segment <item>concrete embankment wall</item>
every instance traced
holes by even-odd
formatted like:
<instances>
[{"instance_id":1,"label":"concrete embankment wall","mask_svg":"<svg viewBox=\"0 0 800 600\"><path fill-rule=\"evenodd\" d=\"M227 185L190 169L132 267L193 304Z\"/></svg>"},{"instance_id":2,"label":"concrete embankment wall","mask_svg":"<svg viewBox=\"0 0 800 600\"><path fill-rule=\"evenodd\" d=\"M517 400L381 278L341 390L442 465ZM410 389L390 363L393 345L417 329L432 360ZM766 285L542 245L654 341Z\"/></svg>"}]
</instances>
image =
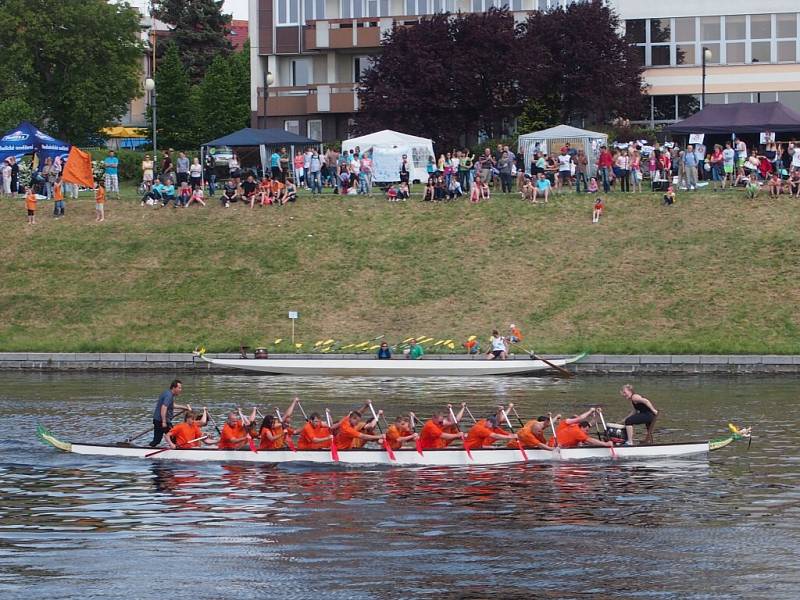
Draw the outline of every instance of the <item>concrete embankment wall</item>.
<instances>
[{"instance_id":1,"label":"concrete embankment wall","mask_svg":"<svg viewBox=\"0 0 800 600\"><path fill-rule=\"evenodd\" d=\"M700 374L707 373L730 374L800 374L800 355L616 355L594 354L587 356L578 363L569 365L570 370L583 374ZM242 371L216 367L189 353L0 353L0 370L61 371L144 371L184 373L188 371L217 373ZM339 358L366 359L373 355L276 354L269 358L312 358L320 360ZM427 355L424 360L450 360L457 359L484 360L483 356ZM238 354L208 354L213 358L238 358ZM509 360L531 360L525 355L512 356ZM543 355L549 359L563 358L563 355ZM405 360L401 356L395 360Z\"/></svg>"}]
</instances>

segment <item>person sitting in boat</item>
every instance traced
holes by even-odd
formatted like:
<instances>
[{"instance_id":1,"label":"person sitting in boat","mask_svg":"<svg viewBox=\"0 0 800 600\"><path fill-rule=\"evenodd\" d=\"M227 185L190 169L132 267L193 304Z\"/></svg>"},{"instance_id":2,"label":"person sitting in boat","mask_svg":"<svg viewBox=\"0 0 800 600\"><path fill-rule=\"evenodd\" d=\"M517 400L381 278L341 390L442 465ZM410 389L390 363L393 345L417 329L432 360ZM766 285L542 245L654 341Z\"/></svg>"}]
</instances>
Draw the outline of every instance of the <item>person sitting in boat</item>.
<instances>
[{"instance_id":1,"label":"person sitting in boat","mask_svg":"<svg viewBox=\"0 0 800 600\"><path fill-rule=\"evenodd\" d=\"M549 440L549 445L555 445L556 442L559 448L572 448L584 445L590 446L613 447L613 442L609 441L607 442L587 435L591 425L589 419L594 416L599 409L594 407L581 414L565 419L559 423L556 429L555 437Z\"/></svg>"},{"instance_id":2,"label":"person sitting in boat","mask_svg":"<svg viewBox=\"0 0 800 600\"><path fill-rule=\"evenodd\" d=\"M521 442L524 448L533 449L552 450L553 448L549 445L544 433L550 426L551 415L546 416L539 416L537 419L528 421L516 432L519 442L511 440L508 444L508 448L518 448L518 443ZM556 419L560 418L559 414Z\"/></svg>"},{"instance_id":3,"label":"person sitting in boat","mask_svg":"<svg viewBox=\"0 0 800 600\"><path fill-rule=\"evenodd\" d=\"M499 334L498 330L493 330L490 339L491 348L487 354L487 359L492 360L496 359L505 360L508 355L508 346L506 340L501 336Z\"/></svg>"},{"instance_id":4,"label":"person sitting in boat","mask_svg":"<svg viewBox=\"0 0 800 600\"><path fill-rule=\"evenodd\" d=\"M266 415L263 419L256 437L260 440L259 450L283 449L284 445L284 435L285 433L281 424L274 415Z\"/></svg>"},{"instance_id":5,"label":"person sitting in boat","mask_svg":"<svg viewBox=\"0 0 800 600\"><path fill-rule=\"evenodd\" d=\"M362 429L366 429L365 425L359 426L362 421L362 414L358 411L352 411L331 429L336 431L333 442L336 446L337 450L345 450L360 447L364 442L371 441L383 442L384 437L380 435L374 435L362 432ZM382 414L382 411L377 414Z\"/></svg>"},{"instance_id":6,"label":"person sitting in boat","mask_svg":"<svg viewBox=\"0 0 800 600\"><path fill-rule=\"evenodd\" d=\"M523 338L520 330L515 324L511 323L509 326L509 334L507 338L508 343L512 344L516 344L521 342Z\"/></svg>"},{"instance_id":7,"label":"person sitting in boat","mask_svg":"<svg viewBox=\"0 0 800 600\"><path fill-rule=\"evenodd\" d=\"M223 426L218 444L218 448L223 449L239 449L248 446L248 433L246 429L250 422L254 421L256 417L256 408L254 407L251 413L249 420L243 416L244 422L240 418L237 411L231 411L228 415L226 422Z\"/></svg>"},{"instance_id":8,"label":"person sitting in boat","mask_svg":"<svg viewBox=\"0 0 800 600\"><path fill-rule=\"evenodd\" d=\"M378 425L378 419L383 416L383 411L379 410L376 414L377 416L368 421L362 418L358 422L355 427L359 432L365 433L371 435L375 435L375 431ZM350 448L363 448L368 441L361 438L353 439L353 442ZM366 410L371 406L369 401L357 411L362 415L366 414Z\"/></svg>"},{"instance_id":9,"label":"person sitting in boat","mask_svg":"<svg viewBox=\"0 0 800 600\"><path fill-rule=\"evenodd\" d=\"M646 427L646 435L644 439L645 444L652 444L654 426L659 412L655 407L650 400L635 392L632 385L628 384L623 386L620 392L623 397L631 402L632 406L632 412L628 415L624 421L627 437L626 445L634 445L634 425L639 425L644 424Z\"/></svg>"},{"instance_id":10,"label":"person sitting in boat","mask_svg":"<svg viewBox=\"0 0 800 600\"><path fill-rule=\"evenodd\" d=\"M202 444L213 445L218 441L209 439L202 431L201 424L205 423L207 419L207 409L204 407L201 420L198 420L195 414L191 411L187 411L184 415L184 422L172 427L165 437L168 445L171 449L184 449L198 447Z\"/></svg>"},{"instance_id":11,"label":"person sitting in boat","mask_svg":"<svg viewBox=\"0 0 800 600\"><path fill-rule=\"evenodd\" d=\"M382 342L378 350L377 355L377 359L387 360L392 358L392 354L387 342Z\"/></svg>"},{"instance_id":12,"label":"person sitting in boat","mask_svg":"<svg viewBox=\"0 0 800 600\"><path fill-rule=\"evenodd\" d=\"M456 439L464 439L465 435L458 430L457 422L460 421L465 410L466 404L462 403L460 411L455 415L456 421L446 417L444 411L436 411L428 421L424 425L420 433L421 446L423 450L430 449L441 449L446 447ZM448 409L452 410L452 405L448 405Z\"/></svg>"},{"instance_id":13,"label":"person sitting in boat","mask_svg":"<svg viewBox=\"0 0 800 600\"><path fill-rule=\"evenodd\" d=\"M310 414L306 423L301 431L298 439L297 448L301 450L316 449L329 449L334 438L329 428L324 425L319 414L315 412Z\"/></svg>"},{"instance_id":14,"label":"person sitting in boat","mask_svg":"<svg viewBox=\"0 0 800 600\"><path fill-rule=\"evenodd\" d=\"M398 450L402 448L405 443L416 440L419 436L411 430L410 417L401 415L397 417L394 423L388 427L385 436L388 443L392 450Z\"/></svg>"},{"instance_id":15,"label":"person sitting in boat","mask_svg":"<svg viewBox=\"0 0 800 600\"><path fill-rule=\"evenodd\" d=\"M507 432L499 426L497 415L492 415L484 419L478 420L470 429L464 442L465 449L471 450L491 446L495 443L502 440L518 440L517 434Z\"/></svg>"},{"instance_id":16,"label":"person sitting in boat","mask_svg":"<svg viewBox=\"0 0 800 600\"><path fill-rule=\"evenodd\" d=\"M291 426L291 419L295 409L299 402L299 398L295 397L287 408L281 419L280 412L276 407L276 413L279 418L273 418L269 433L264 430L263 423L259 433L262 445L265 445L265 449L281 449L288 446L287 436L290 437L294 435L295 431ZM266 421L267 417L263 419Z\"/></svg>"}]
</instances>

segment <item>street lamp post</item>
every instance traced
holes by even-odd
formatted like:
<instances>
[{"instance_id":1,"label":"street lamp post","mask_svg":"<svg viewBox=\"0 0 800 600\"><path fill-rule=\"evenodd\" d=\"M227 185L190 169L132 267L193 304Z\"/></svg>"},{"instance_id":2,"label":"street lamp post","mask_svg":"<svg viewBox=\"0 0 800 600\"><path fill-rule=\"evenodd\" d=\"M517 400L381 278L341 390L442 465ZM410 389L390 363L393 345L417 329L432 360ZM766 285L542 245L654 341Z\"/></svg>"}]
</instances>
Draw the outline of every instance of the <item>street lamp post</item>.
<instances>
[{"instance_id":1,"label":"street lamp post","mask_svg":"<svg viewBox=\"0 0 800 600\"><path fill-rule=\"evenodd\" d=\"M274 77L271 71L266 71L264 74L264 81L263 79L264 87L264 128L268 127L267 126L267 116L268 94L268 89L274 82Z\"/></svg>"},{"instance_id":2,"label":"street lamp post","mask_svg":"<svg viewBox=\"0 0 800 600\"><path fill-rule=\"evenodd\" d=\"M702 47L702 79L701 102L701 110L705 107L706 72L706 63L712 59L712 53L710 49L706 47Z\"/></svg>"},{"instance_id":3,"label":"street lamp post","mask_svg":"<svg viewBox=\"0 0 800 600\"><path fill-rule=\"evenodd\" d=\"M157 99L155 81L151 78L147 78L145 81L145 88L150 94L150 102L152 113L152 132L153 156L154 164L158 164L157 145Z\"/></svg>"}]
</instances>

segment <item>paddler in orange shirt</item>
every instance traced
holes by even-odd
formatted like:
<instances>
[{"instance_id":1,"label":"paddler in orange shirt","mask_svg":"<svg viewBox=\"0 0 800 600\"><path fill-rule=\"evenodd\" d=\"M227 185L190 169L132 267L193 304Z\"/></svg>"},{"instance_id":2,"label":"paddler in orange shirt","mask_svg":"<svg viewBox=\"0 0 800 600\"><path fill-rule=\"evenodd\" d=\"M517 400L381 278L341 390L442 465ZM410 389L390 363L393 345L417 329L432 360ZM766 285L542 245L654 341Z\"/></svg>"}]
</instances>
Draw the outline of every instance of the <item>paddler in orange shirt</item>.
<instances>
[{"instance_id":1,"label":"paddler in orange shirt","mask_svg":"<svg viewBox=\"0 0 800 600\"><path fill-rule=\"evenodd\" d=\"M221 435L218 445L219 449L238 449L248 446L246 428L251 421L255 420L256 410L254 406L249 420L245 418L245 423L242 422L236 411L231 411L221 431Z\"/></svg>"},{"instance_id":2,"label":"paddler in orange shirt","mask_svg":"<svg viewBox=\"0 0 800 600\"><path fill-rule=\"evenodd\" d=\"M509 434L498 425L498 421L497 416L493 415L480 420L471 427L464 442L464 447L471 450L491 446L496 442L502 440L517 440L517 435L513 433Z\"/></svg>"},{"instance_id":3,"label":"paddler in orange shirt","mask_svg":"<svg viewBox=\"0 0 800 600\"><path fill-rule=\"evenodd\" d=\"M550 425L551 415L539 416L537 419L528 421L516 432L518 439L522 444L523 448L548 450L550 451L554 449L548 445L545 435L545 431ZM518 442L513 440L508 443L508 448L519 448ZM555 420L559 419L561 415L558 415Z\"/></svg>"},{"instance_id":4,"label":"paddler in orange shirt","mask_svg":"<svg viewBox=\"0 0 800 600\"><path fill-rule=\"evenodd\" d=\"M362 414L358 411L351 411L348 416L344 418L332 428L336 431L333 443L336 445L337 450L343 450L360 447L359 443L371 441L383 442L384 438L383 436L367 434L363 432L357 427L362 420Z\"/></svg>"},{"instance_id":5,"label":"paddler in orange shirt","mask_svg":"<svg viewBox=\"0 0 800 600\"><path fill-rule=\"evenodd\" d=\"M607 442L587 435L591 425L589 419L598 412L596 408L592 408L579 415L563 420L556 429L555 439L560 448L572 448L584 445L603 447L613 447L613 442L609 441ZM552 446L555 442L552 437L548 443Z\"/></svg>"},{"instance_id":6,"label":"paddler in orange shirt","mask_svg":"<svg viewBox=\"0 0 800 600\"><path fill-rule=\"evenodd\" d=\"M441 449L446 447L456 439L463 439L464 436L458 429L457 423L448 418L444 411L436 411L428 421L424 425L420 433L421 448L424 450L431 449ZM459 413L455 415L457 421L460 421L466 408L466 403L462 403ZM452 409L452 405L448 405L448 409Z\"/></svg>"},{"instance_id":7,"label":"paddler in orange shirt","mask_svg":"<svg viewBox=\"0 0 800 600\"><path fill-rule=\"evenodd\" d=\"M299 398L295 397L287 408L281 419L269 415L265 416L263 420L257 436L262 440L259 449L281 449L289 445L286 438L295 434L294 430L290 425L292 415L296 407L299 402ZM280 415L280 411L276 408L276 416ZM269 422L269 426L265 425Z\"/></svg>"},{"instance_id":8,"label":"paddler in orange shirt","mask_svg":"<svg viewBox=\"0 0 800 600\"><path fill-rule=\"evenodd\" d=\"M182 449L198 447L203 443L210 445L217 443L203 434L201 427L201 423L197 421L196 416L193 412L187 411L184 416L184 422L172 427L166 435L166 439L168 446L172 449ZM204 418L206 415L206 409L204 408Z\"/></svg>"},{"instance_id":9,"label":"paddler in orange shirt","mask_svg":"<svg viewBox=\"0 0 800 600\"><path fill-rule=\"evenodd\" d=\"M397 417L394 423L388 427L385 436L389 445L392 450L398 450L402 448L404 443L416 440L419 436L411 430L410 419L408 416L402 416Z\"/></svg>"},{"instance_id":10,"label":"paddler in orange shirt","mask_svg":"<svg viewBox=\"0 0 800 600\"><path fill-rule=\"evenodd\" d=\"M332 441L334 437L331 433L329 428L323 424L320 415L315 412L310 414L306 423L302 429L299 436L297 446L299 450L318 449L329 449Z\"/></svg>"}]
</instances>

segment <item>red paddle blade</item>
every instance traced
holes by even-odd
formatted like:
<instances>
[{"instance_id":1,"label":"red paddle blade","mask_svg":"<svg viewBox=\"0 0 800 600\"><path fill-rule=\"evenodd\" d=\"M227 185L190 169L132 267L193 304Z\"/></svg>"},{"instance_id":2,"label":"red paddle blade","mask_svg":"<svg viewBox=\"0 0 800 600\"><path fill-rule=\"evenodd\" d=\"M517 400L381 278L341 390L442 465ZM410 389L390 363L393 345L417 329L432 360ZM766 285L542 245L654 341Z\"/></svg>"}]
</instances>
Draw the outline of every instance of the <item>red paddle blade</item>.
<instances>
[{"instance_id":1,"label":"red paddle blade","mask_svg":"<svg viewBox=\"0 0 800 600\"><path fill-rule=\"evenodd\" d=\"M289 448L292 452L296 452L297 450L295 445L290 435L287 434L285 437L286 443Z\"/></svg>"},{"instance_id":2,"label":"red paddle blade","mask_svg":"<svg viewBox=\"0 0 800 600\"><path fill-rule=\"evenodd\" d=\"M469 448L465 446L465 450L470 460L474 460L470 450Z\"/></svg>"},{"instance_id":3,"label":"red paddle blade","mask_svg":"<svg viewBox=\"0 0 800 600\"><path fill-rule=\"evenodd\" d=\"M421 441L419 438L415 440L416 448L417 451L420 456L424 456L421 443Z\"/></svg>"},{"instance_id":4,"label":"red paddle blade","mask_svg":"<svg viewBox=\"0 0 800 600\"><path fill-rule=\"evenodd\" d=\"M251 450L252 451L257 454L257 450L254 442L251 436L248 435L248 443Z\"/></svg>"},{"instance_id":5,"label":"red paddle blade","mask_svg":"<svg viewBox=\"0 0 800 600\"><path fill-rule=\"evenodd\" d=\"M387 440L384 440L383 444L385 449L386 449L388 456L391 461L396 461L396 458L394 453L392 449Z\"/></svg>"},{"instance_id":6,"label":"red paddle blade","mask_svg":"<svg viewBox=\"0 0 800 600\"><path fill-rule=\"evenodd\" d=\"M338 462L339 460L338 450L335 444L335 442L332 442L330 450L331 450L331 457L333 461Z\"/></svg>"},{"instance_id":7,"label":"red paddle blade","mask_svg":"<svg viewBox=\"0 0 800 600\"><path fill-rule=\"evenodd\" d=\"M519 443L519 448L523 457L523 458L526 462L528 461L528 457L521 443Z\"/></svg>"}]
</instances>

